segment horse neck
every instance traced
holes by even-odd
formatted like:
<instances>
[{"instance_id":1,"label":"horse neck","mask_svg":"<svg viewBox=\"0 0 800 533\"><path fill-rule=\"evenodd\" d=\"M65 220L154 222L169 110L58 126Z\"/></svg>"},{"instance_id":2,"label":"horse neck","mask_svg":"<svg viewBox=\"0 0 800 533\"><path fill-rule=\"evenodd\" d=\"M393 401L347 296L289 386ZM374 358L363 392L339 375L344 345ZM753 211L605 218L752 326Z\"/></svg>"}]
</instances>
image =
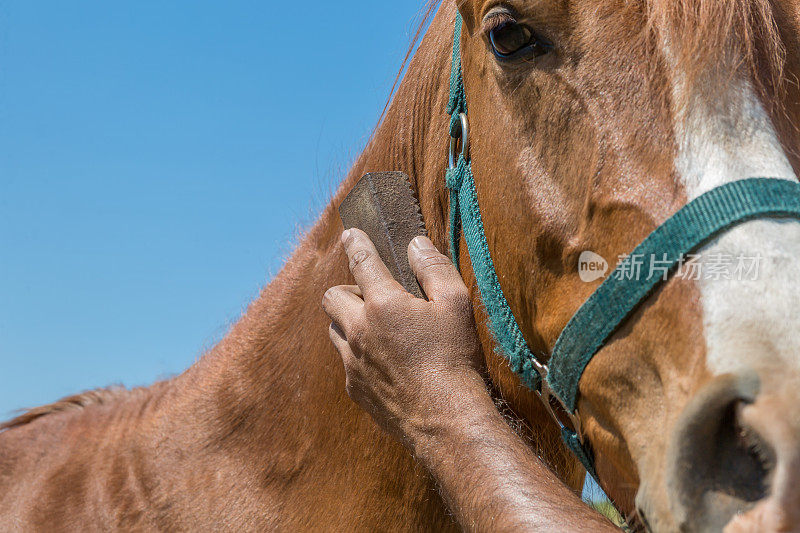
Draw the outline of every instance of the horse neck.
<instances>
[{"instance_id":1,"label":"horse neck","mask_svg":"<svg viewBox=\"0 0 800 533\"><path fill-rule=\"evenodd\" d=\"M210 412L216 413L224 434L233 434L242 429L241 420L252 421L248 425L261 432L277 429L263 426L285 425L294 416L301 425L318 423L330 425L331 407L342 416L355 416L344 391L344 375L341 363L328 338L328 319L321 309L321 297L330 286L353 283L340 240L343 228L336 208L362 174L370 171L399 170L408 174L418 195L430 236L440 247L445 241L446 191L443 180L448 118L445 111L448 95L450 34L454 8L448 5L440 10L409 66L408 71L373 138L315 225L305 236L282 270L250 306L242 318L216 347L183 376L185 387L203 392L202 401L213 401Z\"/></svg>"}]
</instances>

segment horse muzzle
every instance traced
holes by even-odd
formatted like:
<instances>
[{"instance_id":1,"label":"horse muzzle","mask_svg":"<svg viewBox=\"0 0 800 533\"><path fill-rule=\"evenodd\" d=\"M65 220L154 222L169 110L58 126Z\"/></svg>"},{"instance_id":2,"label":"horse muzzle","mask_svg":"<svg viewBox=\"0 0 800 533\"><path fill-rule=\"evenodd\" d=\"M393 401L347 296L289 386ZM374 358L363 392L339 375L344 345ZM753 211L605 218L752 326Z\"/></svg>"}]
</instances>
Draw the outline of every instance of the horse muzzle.
<instances>
[{"instance_id":1,"label":"horse muzzle","mask_svg":"<svg viewBox=\"0 0 800 533\"><path fill-rule=\"evenodd\" d=\"M646 511L649 502L640 501L640 513L650 528L657 530L749 532L800 531L800 419L796 407L800 392L796 382L775 388L774 383L762 386L765 377L753 372L734 375L725 375L715 378L693 397L682 413L668 440L665 477L666 498L664 502L668 507L669 523L658 523L658 513L649 520ZM637 502L647 494L640 494Z\"/></svg>"}]
</instances>

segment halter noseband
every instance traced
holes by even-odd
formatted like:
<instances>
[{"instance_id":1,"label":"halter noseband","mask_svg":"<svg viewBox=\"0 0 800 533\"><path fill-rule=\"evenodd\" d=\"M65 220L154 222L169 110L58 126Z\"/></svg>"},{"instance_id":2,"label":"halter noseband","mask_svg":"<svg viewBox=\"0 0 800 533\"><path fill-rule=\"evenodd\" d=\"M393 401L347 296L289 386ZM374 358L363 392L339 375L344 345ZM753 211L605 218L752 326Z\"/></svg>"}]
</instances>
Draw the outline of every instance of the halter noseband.
<instances>
[{"instance_id":1,"label":"halter noseband","mask_svg":"<svg viewBox=\"0 0 800 533\"><path fill-rule=\"evenodd\" d=\"M659 254L659 264L669 273L674 272L685 256L701 247L716 236L746 221L759 218L800 218L800 183L776 178L750 178L725 184L706 193L687 204L653 232L615 269L579 309L561 333L546 365L531 352L502 290L490 253L479 208L469 152L467 105L462 72L460 48L462 20L460 13L456 16L450 82L450 96L447 111L450 116L450 162L445 182L450 190L450 243L452 260L459 267L459 246L462 230L477 283L499 349L523 383L539 395L550 415L561 429L564 441L591 475L597 479L592 455L584 445L577 408L580 380L588 364L618 328L632 313L664 280L667 276L631 277L623 274L630 271L634 258ZM559 419L553 407L553 398L570 418L572 427L566 427ZM462 148L457 156L459 140Z\"/></svg>"}]
</instances>

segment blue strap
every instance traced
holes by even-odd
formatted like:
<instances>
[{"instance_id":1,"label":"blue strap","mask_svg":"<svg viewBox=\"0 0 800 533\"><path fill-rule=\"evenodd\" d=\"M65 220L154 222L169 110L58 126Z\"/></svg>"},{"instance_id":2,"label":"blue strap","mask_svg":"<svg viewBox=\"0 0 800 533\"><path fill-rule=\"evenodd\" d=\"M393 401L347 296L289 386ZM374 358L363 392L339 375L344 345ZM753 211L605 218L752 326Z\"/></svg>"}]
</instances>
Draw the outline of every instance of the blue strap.
<instances>
[{"instance_id":1,"label":"blue strap","mask_svg":"<svg viewBox=\"0 0 800 533\"><path fill-rule=\"evenodd\" d=\"M445 179L450 192L450 251L453 262L459 268L459 246L462 229L478 287L490 321L491 330L503 356L508 360L511 368L526 386L534 390L540 390L541 378L533 364L534 359L501 288L491 256L485 234L470 162L461 153L454 168L448 169ZM447 110L451 116L450 135L456 139L461 133L460 114L468 112L463 80L460 49L462 19L460 13L456 16L450 82L450 92ZM562 427L562 437L566 445L576 456L584 467L598 482L591 454L583 447L577 434Z\"/></svg>"},{"instance_id":2,"label":"blue strap","mask_svg":"<svg viewBox=\"0 0 800 533\"><path fill-rule=\"evenodd\" d=\"M579 436L573 431L562 427L561 432L562 439L568 448L580 462L587 472L599 485L600 483L594 464L593 457L583 445L580 440Z\"/></svg>"},{"instance_id":3,"label":"blue strap","mask_svg":"<svg viewBox=\"0 0 800 533\"><path fill-rule=\"evenodd\" d=\"M495 270L484 231L471 165L461 154L455 167L447 170L446 183L450 191L450 235L451 257L458 268L460 234L462 229L478 287L490 321L491 330L503 355L507 358L513 371L519 375L525 385L535 390L539 389L541 380L532 363L535 359L529 348L503 292ZM461 122L458 115L466 112L466 100L463 83L460 54L460 37L462 22L460 13L456 20L448 111L451 115L451 137L460 137Z\"/></svg>"},{"instance_id":4,"label":"blue strap","mask_svg":"<svg viewBox=\"0 0 800 533\"><path fill-rule=\"evenodd\" d=\"M632 277L626 273L631 273L635 259L658 257L659 266L674 271L685 257L722 232L736 225L755 218L776 217L800 218L800 184L792 181L770 178L751 178L726 184L708 192L688 204L647 237L615 270L589 298L572 318L557 340L550 362L548 382L567 408L574 411L576 407L579 381L587 365L614 332L664 279L663 272L656 275Z\"/></svg>"},{"instance_id":5,"label":"blue strap","mask_svg":"<svg viewBox=\"0 0 800 533\"><path fill-rule=\"evenodd\" d=\"M533 365L534 358L501 288L491 256L486 238L478 202L471 165L460 155L457 167L449 174L448 185L451 189L451 213L459 215L470 259L482 300L489 318L492 332L502 353L507 359L513 371L520 376L524 384L534 390L538 390L541 383L540 377ZM457 251L457 239L450 242Z\"/></svg>"},{"instance_id":6,"label":"blue strap","mask_svg":"<svg viewBox=\"0 0 800 533\"><path fill-rule=\"evenodd\" d=\"M455 24L451 67L450 78L450 89L447 109L447 113L453 117L457 118L459 113L466 113L466 99L463 81L460 46L463 21L460 12L456 17ZM452 123L451 124L451 136L455 136Z\"/></svg>"},{"instance_id":7,"label":"blue strap","mask_svg":"<svg viewBox=\"0 0 800 533\"><path fill-rule=\"evenodd\" d=\"M459 117L460 113L467 113L466 99L463 81L460 50L460 44L462 28L462 19L461 14L457 13L455 24L450 75L450 83L447 113L452 117L449 128L450 136L455 138L460 136L461 123ZM465 169L461 167L461 160L459 159L457 168L448 168L445 178L446 184L450 191L450 219L449 227L450 255L456 267L460 269L459 258L459 247L461 227L458 206L458 192L461 186Z\"/></svg>"},{"instance_id":8,"label":"blue strap","mask_svg":"<svg viewBox=\"0 0 800 533\"><path fill-rule=\"evenodd\" d=\"M490 321L491 330L503 356L507 359L513 372L519 376L523 384L534 390L541 390L541 377L534 367L535 356L531 353L502 290L491 256L485 234L470 162L461 153L454 168L448 169L445 179L450 192L450 247L452 260L459 269L459 246L462 229L478 287ZM460 113L467 113L467 103L463 80L460 50L462 19L460 13L456 16L450 82L450 91L447 111L451 115L450 136L456 138L461 135ZM590 475L599 483L591 454L582 444L579 437L575 432L562 427L562 439Z\"/></svg>"}]
</instances>

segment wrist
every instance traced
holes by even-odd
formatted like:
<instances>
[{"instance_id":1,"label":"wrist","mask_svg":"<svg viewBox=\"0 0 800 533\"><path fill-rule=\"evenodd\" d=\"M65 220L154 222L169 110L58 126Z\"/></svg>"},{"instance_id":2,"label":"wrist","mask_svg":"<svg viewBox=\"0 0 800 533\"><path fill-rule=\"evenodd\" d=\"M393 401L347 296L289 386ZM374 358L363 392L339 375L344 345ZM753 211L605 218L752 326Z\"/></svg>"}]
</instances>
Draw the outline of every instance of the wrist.
<instances>
[{"instance_id":1,"label":"wrist","mask_svg":"<svg viewBox=\"0 0 800 533\"><path fill-rule=\"evenodd\" d=\"M437 396L437 401L429 403L419 417L407 421L407 426L404 431L406 443L417 459L430 469L434 467L442 458L450 456L453 450L460 444L478 437L486 431L487 423L494 417L501 418L488 391L484 380L477 371L471 369L446 381Z\"/></svg>"}]
</instances>

